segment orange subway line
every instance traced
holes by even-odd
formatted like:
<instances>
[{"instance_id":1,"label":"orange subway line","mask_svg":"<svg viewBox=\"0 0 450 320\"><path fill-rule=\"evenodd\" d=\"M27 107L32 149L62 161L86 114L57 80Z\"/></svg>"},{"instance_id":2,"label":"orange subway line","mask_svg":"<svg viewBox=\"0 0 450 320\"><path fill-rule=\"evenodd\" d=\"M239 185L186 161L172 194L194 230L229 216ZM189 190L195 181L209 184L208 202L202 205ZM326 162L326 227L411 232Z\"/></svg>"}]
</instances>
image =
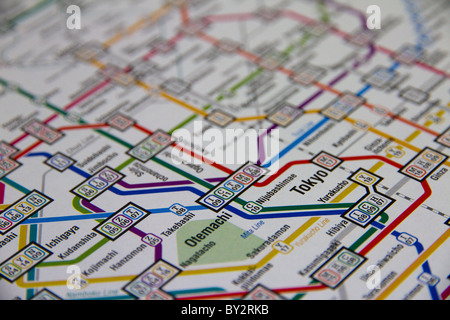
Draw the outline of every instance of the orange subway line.
<instances>
[{"instance_id":1,"label":"orange subway line","mask_svg":"<svg viewBox=\"0 0 450 320\"><path fill-rule=\"evenodd\" d=\"M185 3L180 6L180 12L183 24L187 24L189 21L190 20L189 15L188 7Z\"/></svg>"},{"instance_id":2,"label":"orange subway line","mask_svg":"<svg viewBox=\"0 0 450 320\"><path fill-rule=\"evenodd\" d=\"M435 136L439 136L440 134L424 126L418 124L410 120L400 117L389 111L386 114L392 118L396 119L407 124L420 130L428 133ZM366 102L364 105L372 110L376 107L372 104Z\"/></svg>"},{"instance_id":3,"label":"orange subway line","mask_svg":"<svg viewBox=\"0 0 450 320\"><path fill-rule=\"evenodd\" d=\"M14 156L13 159L16 160L20 158L34 149L43 143L43 141L41 140L39 140L37 141L31 145Z\"/></svg>"}]
</instances>

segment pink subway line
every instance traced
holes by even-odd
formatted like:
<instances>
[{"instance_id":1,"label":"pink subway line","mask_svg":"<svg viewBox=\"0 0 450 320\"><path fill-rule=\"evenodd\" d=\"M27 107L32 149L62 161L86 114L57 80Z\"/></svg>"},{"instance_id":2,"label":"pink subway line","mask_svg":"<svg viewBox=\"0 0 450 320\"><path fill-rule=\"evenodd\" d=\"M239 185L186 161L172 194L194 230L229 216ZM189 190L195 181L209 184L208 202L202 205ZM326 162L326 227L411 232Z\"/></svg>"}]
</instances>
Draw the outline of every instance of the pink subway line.
<instances>
[{"instance_id":1,"label":"pink subway line","mask_svg":"<svg viewBox=\"0 0 450 320\"><path fill-rule=\"evenodd\" d=\"M63 108L63 110L67 111L71 109L83 101L96 93L101 90L110 83L110 82L109 78L96 86L89 90L85 93L74 100ZM59 114L55 114L43 122L46 124L50 123L52 121L59 116Z\"/></svg>"},{"instance_id":2,"label":"pink subway line","mask_svg":"<svg viewBox=\"0 0 450 320\"><path fill-rule=\"evenodd\" d=\"M107 85L111 82L110 81L109 79L105 81L94 87L73 101L67 105L63 108L66 112L67 111L74 107L84 100L101 90ZM20 136L14 140L9 143L13 146L17 144L24 139L30 135L27 133L25 133ZM47 124L48 124L59 116L60 115L56 113L48 118L42 123Z\"/></svg>"},{"instance_id":3,"label":"pink subway line","mask_svg":"<svg viewBox=\"0 0 450 320\"><path fill-rule=\"evenodd\" d=\"M450 286L448 287L442 292L441 296L442 300L446 300L450 295Z\"/></svg>"},{"instance_id":4,"label":"pink subway line","mask_svg":"<svg viewBox=\"0 0 450 320\"><path fill-rule=\"evenodd\" d=\"M214 15L206 16L205 19L210 22L226 22L237 21L246 20L250 19L254 17L254 13L242 13L238 14L230 14Z\"/></svg>"},{"instance_id":5,"label":"pink subway line","mask_svg":"<svg viewBox=\"0 0 450 320\"><path fill-rule=\"evenodd\" d=\"M27 133L25 133L23 134L14 140L10 142L10 146L11 145L13 146L17 144L24 139L30 134Z\"/></svg>"},{"instance_id":6,"label":"pink subway line","mask_svg":"<svg viewBox=\"0 0 450 320\"><path fill-rule=\"evenodd\" d=\"M105 212L104 210L83 199L81 201L82 206L96 213L101 213ZM162 246L160 242L155 248L155 256L154 260L157 261L161 259L162 257ZM141 239L148 234L145 232L135 227L131 227L129 231L140 237Z\"/></svg>"},{"instance_id":7,"label":"pink subway line","mask_svg":"<svg viewBox=\"0 0 450 320\"><path fill-rule=\"evenodd\" d=\"M4 202L5 185L5 184L1 182L0 183L0 204L3 204Z\"/></svg>"},{"instance_id":8,"label":"pink subway line","mask_svg":"<svg viewBox=\"0 0 450 320\"><path fill-rule=\"evenodd\" d=\"M179 33L169 40L166 42L170 45L173 46L179 41L183 38L184 34L181 32L179 32ZM159 51L157 48L153 49L148 53L144 56L141 59L146 61L150 59L160 52Z\"/></svg>"},{"instance_id":9,"label":"pink subway line","mask_svg":"<svg viewBox=\"0 0 450 320\"><path fill-rule=\"evenodd\" d=\"M243 13L239 14L233 14L215 15L211 15L204 18L210 22L219 22L236 21L250 19L256 16L254 13ZM350 6L340 4L335 1L331 1L329 0L328 3L334 5L339 10L347 11L357 16L360 20L362 24L362 29L367 29L367 27L364 13ZM303 15L291 10L281 10L281 15L287 18L293 19L302 23L307 24L314 24L318 22L316 20ZM416 64L418 66L429 71L448 78L450 77L450 73L448 73L433 66L417 61ZM330 29L333 33L344 39L348 37L349 34L332 26L331 25ZM376 50L378 50L386 54L391 54L394 52L392 50L379 46L375 46Z\"/></svg>"}]
</instances>

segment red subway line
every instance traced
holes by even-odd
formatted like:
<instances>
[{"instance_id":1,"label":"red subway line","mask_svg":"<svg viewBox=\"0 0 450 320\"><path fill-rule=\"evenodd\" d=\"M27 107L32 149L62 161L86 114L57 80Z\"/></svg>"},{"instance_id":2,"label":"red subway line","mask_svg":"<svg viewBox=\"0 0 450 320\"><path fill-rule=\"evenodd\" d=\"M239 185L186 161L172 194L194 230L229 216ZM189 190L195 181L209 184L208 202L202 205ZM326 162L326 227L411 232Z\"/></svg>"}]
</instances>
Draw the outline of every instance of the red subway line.
<instances>
[{"instance_id":1,"label":"red subway line","mask_svg":"<svg viewBox=\"0 0 450 320\"><path fill-rule=\"evenodd\" d=\"M232 174L234 171L219 164L211 161L196 153L176 143L175 143L171 145L171 146L189 155L194 158L198 159L205 163L209 164L219 170L229 174ZM134 127L139 130L149 135L149 136L153 134L154 132L138 124L134 124Z\"/></svg>"},{"instance_id":2,"label":"red subway line","mask_svg":"<svg viewBox=\"0 0 450 320\"><path fill-rule=\"evenodd\" d=\"M422 187L424 190L424 194L419 198L406 210L390 224L383 229L381 233L359 252L360 255L364 256L368 253L379 243L387 236L400 224L414 212L418 208L431 196L432 192L431 188L426 180L421 182Z\"/></svg>"},{"instance_id":3,"label":"red subway line","mask_svg":"<svg viewBox=\"0 0 450 320\"><path fill-rule=\"evenodd\" d=\"M16 155L12 158L16 160L22 157L28 153L30 152L37 147L43 143L41 142L43 141L39 140L37 141L25 149L16 154Z\"/></svg>"},{"instance_id":4,"label":"red subway line","mask_svg":"<svg viewBox=\"0 0 450 320\"><path fill-rule=\"evenodd\" d=\"M226 293L221 293L208 295L194 296L175 298L178 300L197 300L214 299L214 300L230 298L237 298L245 296L249 292L228 292ZM329 288L322 284L314 285L298 287L287 288L273 289L274 292L280 294L284 293L299 292L306 292L322 290Z\"/></svg>"},{"instance_id":5,"label":"red subway line","mask_svg":"<svg viewBox=\"0 0 450 320\"><path fill-rule=\"evenodd\" d=\"M312 164L311 160L299 160L293 161L288 163L276 172L276 174L272 175L267 179L265 181L261 182L255 184L256 187L263 187L268 185L280 176L290 168L295 165ZM379 160L389 164L397 168L402 168L402 165L395 162L388 158L382 156L376 155L366 155L368 156L363 156L343 157L339 159L346 161L352 161L375 160Z\"/></svg>"},{"instance_id":6,"label":"red subway line","mask_svg":"<svg viewBox=\"0 0 450 320\"><path fill-rule=\"evenodd\" d=\"M83 129L93 129L109 127L109 125L105 123L100 123L102 124L86 124L70 126L62 127L58 128L58 131L78 130Z\"/></svg>"},{"instance_id":7,"label":"red subway line","mask_svg":"<svg viewBox=\"0 0 450 320\"><path fill-rule=\"evenodd\" d=\"M66 112L72 108L90 96L94 94L105 87L106 85L110 83L109 79L105 81L94 87L76 99L74 100L63 108ZM27 133L25 133L20 136L14 140L9 143L14 146L24 139L30 135ZM48 118L42 123L47 124L52 121L60 115L56 113Z\"/></svg>"}]
</instances>

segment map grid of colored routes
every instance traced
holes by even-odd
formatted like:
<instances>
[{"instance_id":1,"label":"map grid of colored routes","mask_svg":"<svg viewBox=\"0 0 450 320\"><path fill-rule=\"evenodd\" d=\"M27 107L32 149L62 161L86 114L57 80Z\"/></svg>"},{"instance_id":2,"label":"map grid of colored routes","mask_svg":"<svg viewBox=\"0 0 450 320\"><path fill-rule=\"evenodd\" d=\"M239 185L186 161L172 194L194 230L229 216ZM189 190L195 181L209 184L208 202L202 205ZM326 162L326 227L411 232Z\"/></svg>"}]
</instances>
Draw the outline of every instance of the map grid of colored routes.
<instances>
[{"instance_id":1,"label":"map grid of colored routes","mask_svg":"<svg viewBox=\"0 0 450 320\"><path fill-rule=\"evenodd\" d=\"M342 0L247 0L57 1L0 1L0 299L175 299L180 300L211 299L284 300L319 299L447 299L450 294L450 218L449 205L450 91L449 2L445 0L346 1ZM222 140L216 149L208 148L208 138L229 132L243 134ZM369 28L372 11L366 10L374 4L381 10L380 28ZM242 148L245 132L258 132L257 136ZM257 148L252 158L238 161L248 150ZM80 18L81 28L70 28L71 19ZM219 161L219 155L233 155L235 161ZM79 14L67 10L71 4L80 9Z\"/></svg>"}]
</instances>

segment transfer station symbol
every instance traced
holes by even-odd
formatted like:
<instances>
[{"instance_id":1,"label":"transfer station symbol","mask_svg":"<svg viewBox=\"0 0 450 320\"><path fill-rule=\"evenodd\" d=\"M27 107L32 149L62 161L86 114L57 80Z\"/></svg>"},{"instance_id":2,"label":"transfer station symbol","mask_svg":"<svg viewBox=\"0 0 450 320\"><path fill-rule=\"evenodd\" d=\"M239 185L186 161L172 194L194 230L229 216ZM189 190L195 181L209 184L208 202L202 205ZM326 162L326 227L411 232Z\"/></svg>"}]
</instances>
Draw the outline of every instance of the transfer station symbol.
<instances>
[{"instance_id":1,"label":"transfer station symbol","mask_svg":"<svg viewBox=\"0 0 450 320\"><path fill-rule=\"evenodd\" d=\"M330 154L323 151L316 156L311 160L313 163L327 170L332 171L340 165L343 161L336 157Z\"/></svg>"},{"instance_id":2,"label":"transfer station symbol","mask_svg":"<svg viewBox=\"0 0 450 320\"><path fill-rule=\"evenodd\" d=\"M116 114L108 120L108 124L112 127L120 131L124 131L129 128L135 124L134 120L133 120L128 117L121 114Z\"/></svg>"},{"instance_id":3,"label":"transfer station symbol","mask_svg":"<svg viewBox=\"0 0 450 320\"><path fill-rule=\"evenodd\" d=\"M450 128L446 130L441 136L436 139L436 143L437 142L442 145L446 147L450 148Z\"/></svg>"},{"instance_id":4,"label":"transfer station symbol","mask_svg":"<svg viewBox=\"0 0 450 320\"><path fill-rule=\"evenodd\" d=\"M257 300L261 301L266 300L282 300L282 298L274 292L267 288L259 284L253 288L243 299L244 300Z\"/></svg>"},{"instance_id":5,"label":"transfer station symbol","mask_svg":"<svg viewBox=\"0 0 450 320\"><path fill-rule=\"evenodd\" d=\"M163 240L159 237L151 233L148 234L142 238L142 241L147 244L151 246L151 247L155 247L161 243L162 241Z\"/></svg>"}]
</instances>

